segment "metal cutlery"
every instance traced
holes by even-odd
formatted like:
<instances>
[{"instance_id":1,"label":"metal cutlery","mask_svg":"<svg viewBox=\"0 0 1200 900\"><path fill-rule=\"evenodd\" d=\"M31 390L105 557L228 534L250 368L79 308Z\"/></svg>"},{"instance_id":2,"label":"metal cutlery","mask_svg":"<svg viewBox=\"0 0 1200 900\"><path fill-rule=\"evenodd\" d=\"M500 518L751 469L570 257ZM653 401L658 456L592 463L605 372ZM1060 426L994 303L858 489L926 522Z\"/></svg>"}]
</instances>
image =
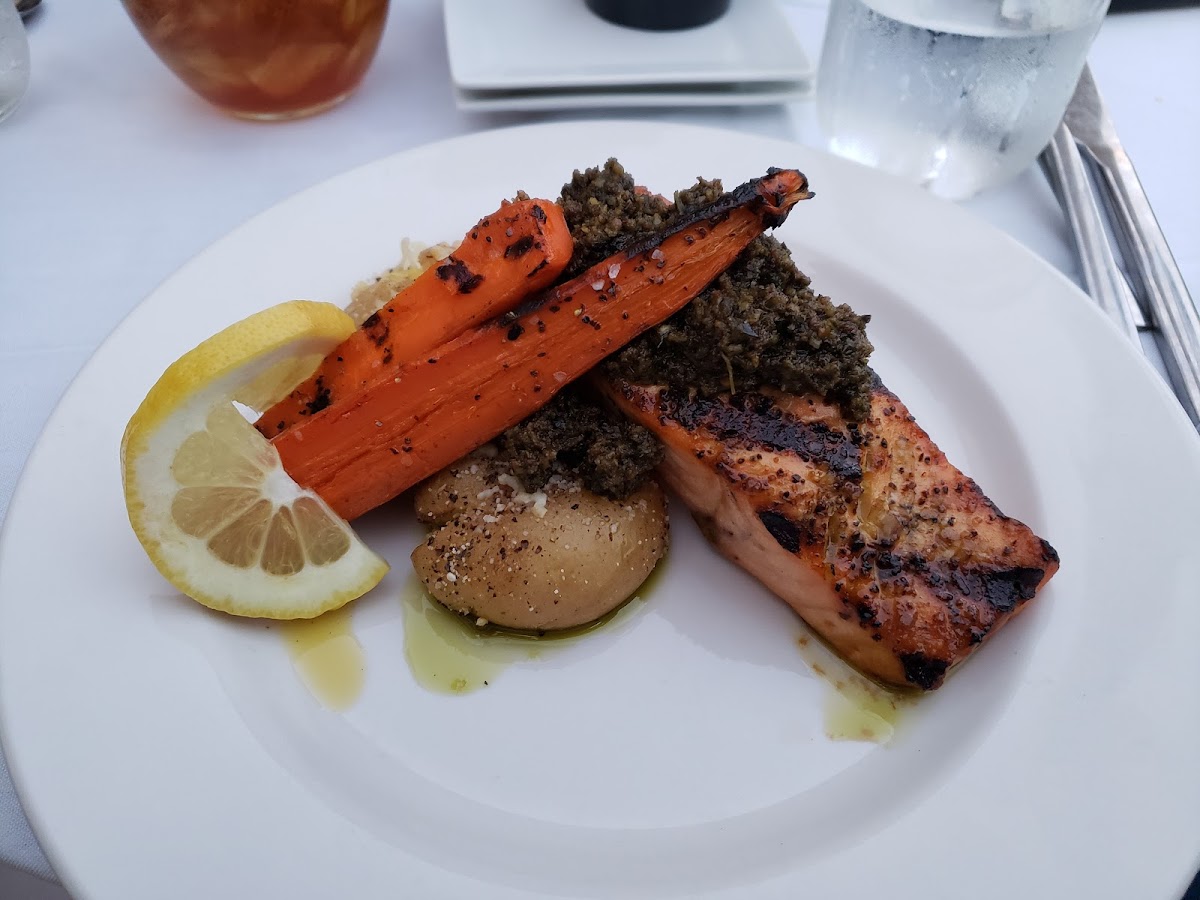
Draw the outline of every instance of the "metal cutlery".
<instances>
[{"instance_id":1,"label":"metal cutlery","mask_svg":"<svg viewBox=\"0 0 1200 900\"><path fill-rule=\"evenodd\" d=\"M1194 424L1200 425L1200 317L1176 265L1131 162L1121 143L1086 64L1061 126L1040 160L1071 222L1089 292L1127 335L1141 317L1156 334L1171 385ZM1108 222L1130 276L1128 280L1120 269L1103 222ZM1104 201L1097 207L1096 194Z\"/></svg>"},{"instance_id":2,"label":"metal cutlery","mask_svg":"<svg viewBox=\"0 0 1200 900\"><path fill-rule=\"evenodd\" d=\"M1087 291L1124 334L1140 349L1135 299L1113 253L1104 229L1102 214L1092 191L1087 172L1073 136L1065 124L1060 125L1041 158L1044 170L1068 219L1082 270Z\"/></svg>"}]
</instances>

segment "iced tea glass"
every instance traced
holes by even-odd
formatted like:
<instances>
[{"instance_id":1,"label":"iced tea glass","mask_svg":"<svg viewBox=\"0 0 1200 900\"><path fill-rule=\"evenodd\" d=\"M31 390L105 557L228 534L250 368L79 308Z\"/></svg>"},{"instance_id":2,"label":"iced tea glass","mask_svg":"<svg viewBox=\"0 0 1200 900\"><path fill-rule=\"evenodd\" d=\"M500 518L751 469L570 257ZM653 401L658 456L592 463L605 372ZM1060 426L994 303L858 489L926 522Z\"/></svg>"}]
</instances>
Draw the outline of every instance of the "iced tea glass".
<instances>
[{"instance_id":1,"label":"iced tea glass","mask_svg":"<svg viewBox=\"0 0 1200 900\"><path fill-rule=\"evenodd\" d=\"M122 0L124 7L151 48L170 69L195 92L222 109L242 117L267 120L299 118L328 109L347 97L360 83L377 49L386 18L388 0Z\"/></svg>"}]
</instances>

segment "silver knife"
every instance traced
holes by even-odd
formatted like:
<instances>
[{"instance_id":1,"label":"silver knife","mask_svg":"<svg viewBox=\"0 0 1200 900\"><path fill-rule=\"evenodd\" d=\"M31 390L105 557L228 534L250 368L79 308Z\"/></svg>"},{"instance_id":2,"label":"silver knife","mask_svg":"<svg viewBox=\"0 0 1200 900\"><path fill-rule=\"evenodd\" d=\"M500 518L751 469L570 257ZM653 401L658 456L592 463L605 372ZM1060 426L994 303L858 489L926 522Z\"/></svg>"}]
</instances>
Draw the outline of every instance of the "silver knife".
<instances>
[{"instance_id":1,"label":"silver knife","mask_svg":"<svg viewBox=\"0 0 1200 900\"><path fill-rule=\"evenodd\" d=\"M1122 147L1088 67L1085 65L1063 121L1101 174L1102 188L1127 262L1132 268L1133 290L1144 303L1149 320L1162 336L1164 362L1176 393L1194 424L1200 425L1200 316L1165 240L1130 159Z\"/></svg>"}]
</instances>

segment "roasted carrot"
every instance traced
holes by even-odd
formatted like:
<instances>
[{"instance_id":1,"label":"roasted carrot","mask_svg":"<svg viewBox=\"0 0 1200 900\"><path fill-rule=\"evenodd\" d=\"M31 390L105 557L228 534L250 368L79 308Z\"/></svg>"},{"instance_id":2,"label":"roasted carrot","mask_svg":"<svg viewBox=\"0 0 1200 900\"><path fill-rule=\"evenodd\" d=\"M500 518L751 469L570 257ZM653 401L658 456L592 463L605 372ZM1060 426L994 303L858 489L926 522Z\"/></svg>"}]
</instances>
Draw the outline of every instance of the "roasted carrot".
<instances>
[{"instance_id":1,"label":"roasted carrot","mask_svg":"<svg viewBox=\"0 0 1200 900\"><path fill-rule=\"evenodd\" d=\"M450 257L426 271L331 352L308 380L261 416L256 427L269 438L385 375L391 378L399 365L427 355L429 351L462 333L512 308L523 298L552 284L565 268L573 253L573 243L560 207L549 200L527 200L508 203L473 227Z\"/></svg>"},{"instance_id":2,"label":"roasted carrot","mask_svg":"<svg viewBox=\"0 0 1200 900\"><path fill-rule=\"evenodd\" d=\"M653 239L617 253L572 280L551 289L511 313L456 338L421 359L402 365L395 375L386 377L302 421L273 439L285 469L297 482L316 491L344 518L351 519L384 502L482 444L549 401L557 391L629 341L684 306L735 259L744 247L766 228L780 224L795 203L810 196L804 176L795 170L772 170L767 176L739 187Z\"/></svg>"}]
</instances>

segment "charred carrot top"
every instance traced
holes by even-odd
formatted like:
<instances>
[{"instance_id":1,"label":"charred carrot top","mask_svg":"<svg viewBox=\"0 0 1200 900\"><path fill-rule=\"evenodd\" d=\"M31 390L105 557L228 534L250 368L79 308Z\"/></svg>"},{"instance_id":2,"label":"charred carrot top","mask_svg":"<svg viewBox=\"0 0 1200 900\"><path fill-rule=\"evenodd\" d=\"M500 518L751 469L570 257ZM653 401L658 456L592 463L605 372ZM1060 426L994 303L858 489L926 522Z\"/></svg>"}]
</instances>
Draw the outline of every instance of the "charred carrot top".
<instances>
[{"instance_id":1,"label":"charred carrot top","mask_svg":"<svg viewBox=\"0 0 1200 900\"><path fill-rule=\"evenodd\" d=\"M473 227L450 257L427 271L373 315L325 359L315 373L288 396L262 415L256 427L270 438L385 375L391 376L400 364L428 355L430 350L509 309L527 295L538 292L555 281L570 260L574 246L560 207L548 200L531 200L508 203Z\"/></svg>"},{"instance_id":2,"label":"charred carrot top","mask_svg":"<svg viewBox=\"0 0 1200 900\"><path fill-rule=\"evenodd\" d=\"M339 515L350 520L391 498L474 449L549 401L557 391L615 350L682 307L735 259L744 247L765 229L781 223L794 203L809 196L805 176L794 170L773 170L764 178L750 182L690 215L663 234L611 256L578 277L552 289L509 314L465 334L314 415L273 439L285 469L296 481L317 491Z\"/></svg>"}]
</instances>

